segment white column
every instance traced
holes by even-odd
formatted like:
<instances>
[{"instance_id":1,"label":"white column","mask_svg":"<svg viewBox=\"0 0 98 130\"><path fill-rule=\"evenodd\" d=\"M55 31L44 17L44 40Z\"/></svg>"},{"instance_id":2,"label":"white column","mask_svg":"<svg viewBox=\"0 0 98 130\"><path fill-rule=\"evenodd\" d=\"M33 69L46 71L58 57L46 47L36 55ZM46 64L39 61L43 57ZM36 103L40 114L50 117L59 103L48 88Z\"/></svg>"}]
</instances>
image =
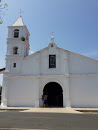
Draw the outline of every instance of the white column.
<instances>
[{"instance_id":1,"label":"white column","mask_svg":"<svg viewBox=\"0 0 98 130\"><path fill-rule=\"evenodd\" d=\"M65 81L65 85L63 91L63 107L71 107L70 102L69 89L69 78L66 78Z\"/></svg>"},{"instance_id":2,"label":"white column","mask_svg":"<svg viewBox=\"0 0 98 130\"><path fill-rule=\"evenodd\" d=\"M35 91L35 107L39 107L39 99L40 101L39 96L39 77L36 82ZM37 62L38 66L37 67L37 72L38 70L37 74L40 75L40 55L38 55L37 58Z\"/></svg>"},{"instance_id":3,"label":"white column","mask_svg":"<svg viewBox=\"0 0 98 130\"><path fill-rule=\"evenodd\" d=\"M8 77L4 76L3 78L3 82L2 93L2 99L1 106L3 107L7 107L7 95L8 83Z\"/></svg>"},{"instance_id":4,"label":"white column","mask_svg":"<svg viewBox=\"0 0 98 130\"><path fill-rule=\"evenodd\" d=\"M35 107L39 107L39 78L37 81L37 85L35 87Z\"/></svg>"}]
</instances>

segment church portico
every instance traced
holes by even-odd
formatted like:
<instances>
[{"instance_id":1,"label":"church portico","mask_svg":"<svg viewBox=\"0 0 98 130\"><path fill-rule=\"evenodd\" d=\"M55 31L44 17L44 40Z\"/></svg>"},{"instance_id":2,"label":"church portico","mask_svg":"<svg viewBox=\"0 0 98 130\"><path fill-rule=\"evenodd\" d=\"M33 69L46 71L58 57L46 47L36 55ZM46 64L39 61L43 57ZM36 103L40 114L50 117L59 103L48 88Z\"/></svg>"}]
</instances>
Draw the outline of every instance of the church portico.
<instances>
[{"instance_id":1,"label":"church portico","mask_svg":"<svg viewBox=\"0 0 98 130\"><path fill-rule=\"evenodd\" d=\"M39 93L40 100L39 105L41 108L42 104L41 98L44 93L45 86L46 86L51 83L50 87L51 85L51 90L52 92L52 87L56 86L55 85L56 84L52 85L52 83L60 84L59 85L61 87L62 91L62 103L61 107L70 107L70 103L69 92L69 78L66 78L66 76L46 76L46 78L42 79L44 78L40 78L40 82ZM58 84L57 86L58 88Z\"/></svg>"}]
</instances>

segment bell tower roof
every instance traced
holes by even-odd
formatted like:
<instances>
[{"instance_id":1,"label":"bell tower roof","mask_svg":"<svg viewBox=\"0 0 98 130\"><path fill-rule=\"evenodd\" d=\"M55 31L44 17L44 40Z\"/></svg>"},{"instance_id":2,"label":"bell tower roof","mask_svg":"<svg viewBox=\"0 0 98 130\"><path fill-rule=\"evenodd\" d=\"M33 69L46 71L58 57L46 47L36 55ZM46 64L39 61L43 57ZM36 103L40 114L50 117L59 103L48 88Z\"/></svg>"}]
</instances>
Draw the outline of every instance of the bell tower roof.
<instances>
[{"instance_id":1,"label":"bell tower roof","mask_svg":"<svg viewBox=\"0 0 98 130\"><path fill-rule=\"evenodd\" d=\"M24 24L21 16L19 16L19 18L14 22L12 26L24 26Z\"/></svg>"}]
</instances>

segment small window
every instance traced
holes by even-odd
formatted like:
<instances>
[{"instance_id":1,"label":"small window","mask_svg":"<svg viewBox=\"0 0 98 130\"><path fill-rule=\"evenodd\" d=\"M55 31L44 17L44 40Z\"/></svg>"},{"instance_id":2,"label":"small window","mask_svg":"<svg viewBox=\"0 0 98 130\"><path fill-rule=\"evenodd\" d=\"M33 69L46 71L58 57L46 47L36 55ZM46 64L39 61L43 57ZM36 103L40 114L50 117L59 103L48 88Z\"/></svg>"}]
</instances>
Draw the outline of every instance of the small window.
<instances>
[{"instance_id":1,"label":"small window","mask_svg":"<svg viewBox=\"0 0 98 130\"><path fill-rule=\"evenodd\" d=\"M53 44L51 44L51 47L53 47Z\"/></svg>"},{"instance_id":2,"label":"small window","mask_svg":"<svg viewBox=\"0 0 98 130\"><path fill-rule=\"evenodd\" d=\"M14 38L18 38L19 36L19 30L17 29L15 30L14 31Z\"/></svg>"},{"instance_id":3,"label":"small window","mask_svg":"<svg viewBox=\"0 0 98 130\"><path fill-rule=\"evenodd\" d=\"M49 55L49 68L56 68L56 55Z\"/></svg>"},{"instance_id":4,"label":"small window","mask_svg":"<svg viewBox=\"0 0 98 130\"><path fill-rule=\"evenodd\" d=\"M14 47L13 50L13 54L18 54L18 47Z\"/></svg>"},{"instance_id":5,"label":"small window","mask_svg":"<svg viewBox=\"0 0 98 130\"><path fill-rule=\"evenodd\" d=\"M16 68L16 63L13 63L13 68Z\"/></svg>"}]
</instances>

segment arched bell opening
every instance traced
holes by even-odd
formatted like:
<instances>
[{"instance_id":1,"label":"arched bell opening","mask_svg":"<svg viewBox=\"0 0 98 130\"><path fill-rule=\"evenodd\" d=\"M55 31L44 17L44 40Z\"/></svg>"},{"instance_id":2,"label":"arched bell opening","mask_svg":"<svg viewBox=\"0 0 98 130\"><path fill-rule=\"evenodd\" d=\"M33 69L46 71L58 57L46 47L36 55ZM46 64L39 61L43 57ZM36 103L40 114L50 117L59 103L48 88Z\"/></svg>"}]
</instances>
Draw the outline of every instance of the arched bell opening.
<instances>
[{"instance_id":1,"label":"arched bell opening","mask_svg":"<svg viewBox=\"0 0 98 130\"><path fill-rule=\"evenodd\" d=\"M18 54L18 47L13 47L13 54Z\"/></svg>"},{"instance_id":2,"label":"arched bell opening","mask_svg":"<svg viewBox=\"0 0 98 130\"><path fill-rule=\"evenodd\" d=\"M18 38L19 36L19 31L20 30L16 29L14 31L14 38Z\"/></svg>"}]
</instances>

